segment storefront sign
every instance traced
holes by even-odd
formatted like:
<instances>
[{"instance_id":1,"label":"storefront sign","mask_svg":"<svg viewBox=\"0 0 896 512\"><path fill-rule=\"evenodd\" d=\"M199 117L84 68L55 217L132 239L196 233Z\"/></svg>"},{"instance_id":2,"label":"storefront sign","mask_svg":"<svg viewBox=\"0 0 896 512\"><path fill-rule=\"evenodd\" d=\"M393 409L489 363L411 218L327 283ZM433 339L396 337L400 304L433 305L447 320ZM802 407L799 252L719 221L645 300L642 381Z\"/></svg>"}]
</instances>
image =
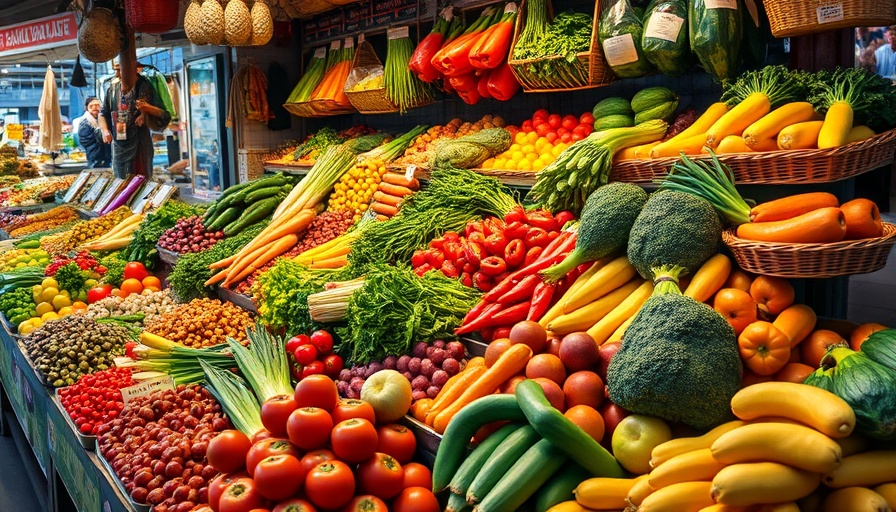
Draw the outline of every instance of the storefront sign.
<instances>
[{"instance_id":1,"label":"storefront sign","mask_svg":"<svg viewBox=\"0 0 896 512\"><path fill-rule=\"evenodd\" d=\"M78 29L74 13L69 12L1 28L0 29L0 56L5 56L56 47L76 42Z\"/></svg>"},{"instance_id":2,"label":"storefront sign","mask_svg":"<svg viewBox=\"0 0 896 512\"><path fill-rule=\"evenodd\" d=\"M336 37L341 37L361 31L370 32L385 29L396 23L432 18L436 11L436 0L385 0L383 1L353 3L338 10L325 13L303 22L303 39L306 44L312 44L327 41Z\"/></svg>"},{"instance_id":3,"label":"storefront sign","mask_svg":"<svg viewBox=\"0 0 896 512\"><path fill-rule=\"evenodd\" d=\"M7 136L9 140L22 141L24 137L23 133L24 131L24 126L21 124L11 124L6 126Z\"/></svg>"}]
</instances>

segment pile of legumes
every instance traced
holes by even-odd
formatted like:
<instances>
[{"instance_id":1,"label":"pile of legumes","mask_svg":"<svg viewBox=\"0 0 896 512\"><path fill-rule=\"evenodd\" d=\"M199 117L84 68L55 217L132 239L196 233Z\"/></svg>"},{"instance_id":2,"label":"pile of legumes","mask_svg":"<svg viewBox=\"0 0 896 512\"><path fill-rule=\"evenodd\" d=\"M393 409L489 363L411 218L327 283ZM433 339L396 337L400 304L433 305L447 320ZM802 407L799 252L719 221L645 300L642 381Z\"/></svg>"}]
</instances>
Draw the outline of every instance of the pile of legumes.
<instances>
[{"instance_id":1,"label":"pile of legumes","mask_svg":"<svg viewBox=\"0 0 896 512\"><path fill-rule=\"evenodd\" d=\"M72 386L63 387L58 390L58 396L62 405L71 418L79 432L83 435L95 435L99 426L107 421L118 417L125 406L119 389L136 384L132 377L131 369L121 368L112 368L83 376Z\"/></svg>"},{"instance_id":2,"label":"pile of legumes","mask_svg":"<svg viewBox=\"0 0 896 512\"><path fill-rule=\"evenodd\" d=\"M219 405L207 390L198 385L187 386L181 385L175 390L161 390L132 399L119 417L101 425L97 431L98 441L97 451L106 459L133 501L139 504L153 505L155 512L190 511L195 505L207 503L208 483L218 472L207 465L206 452L209 441L218 433L230 427Z\"/></svg>"},{"instance_id":3,"label":"pile of legumes","mask_svg":"<svg viewBox=\"0 0 896 512\"><path fill-rule=\"evenodd\" d=\"M168 289L155 292L147 289L138 294L131 294L124 298L112 295L89 305L85 313L87 317L96 319L112 316L129 316L141 313L145 315L142 324L147 325L152 324L163 316L173 312L178 306Z\"/></svg>"},{"instance_id":4,"label":"pile of legumes","mask_svg":"<svg viewBox=\"0 0 896 512\"><path fill-rule=\"evenodd\" d=\"M146 331L163 337L191 348L200 348L213 346L226 342L227 336L240 341L246 339L246 329L255 323L252 314L231 303L218 300L201 298L179 305L170 313L163 315L154 322L146 324Z\"/></svg>"}]
</instances>

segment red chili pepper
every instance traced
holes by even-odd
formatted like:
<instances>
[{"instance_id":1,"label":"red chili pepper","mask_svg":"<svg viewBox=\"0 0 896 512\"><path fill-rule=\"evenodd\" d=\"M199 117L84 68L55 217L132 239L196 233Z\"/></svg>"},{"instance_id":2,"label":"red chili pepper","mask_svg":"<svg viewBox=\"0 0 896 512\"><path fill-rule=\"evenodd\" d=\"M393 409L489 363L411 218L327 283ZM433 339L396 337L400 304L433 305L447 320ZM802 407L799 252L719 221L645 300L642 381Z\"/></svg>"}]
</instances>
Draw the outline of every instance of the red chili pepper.
<instances>
[{"instance_id":1,"label":"red chili pepper","mask_svg":"<svg viewBox=\"0 0 896 512\"><path fill-rule=\"evenodd\" d=\"M524 268L529 266L537 262L545 250L541 247L536 246L530 248L526 253L523 264Z\"/></svg>"},{"instance_id":2,"label":"red chili pepper","mask_svg":"<svg viewBox=\"0 0 896 512\"><path fill-rule=\"evenodd\" d=\"M445 260L441 266L441 271L445 276L453 279L459 277L460 273L454 264L449 260Z\"/></svg>"},{"instance_id":3,"label":"red chili pepper","mask_svg":"<svg viewBox=\"0 0 896 512\"><path fill-rule=\"evenodd\" d=\"M564 231L545 248L545 257L550 257L559 254L565 254L571 251L575 248L576 240L577 238L574 233Z\"/></svg>"},{"instance_id":4,"label":"red chili pepper","mask_svg":"<svg viewBox=\"0 0 896 512\"><path fill-rule=\"evenodd\" d=\"M491 317L491 322L490 326L511 325L519 322L525 320L531 305L530 301L519 303L502 310Z\"/></svg>"},{"instance_id":5,"label":"red chili pepper","mask_svg":"<svg viewBox=\"0 0 896 512\"><path fill-rule=\"evenodd\" d=\"M514 222L525 222L526 218L525 214L525 210L522 205L516 204L510 211L505 214L504 219L505 224L509 225Z\"/></svg>"},{"instance_id":6,"label":"red chili pepper","mask_svg":"<svg viewBox=\"0 0 896 512\"><path fill-rule=\"evenodd\" d=\"M494 283L490 277L481 271L476 271L472 276L474 287L484 292L488 292L494 285Z\"/></svg>"},{"instance_id":7,"label":"red chili pepper","mask_svg":"<svg viewBox=\"0 0 896 512\"><path fill-rule=\"evenodd\" d=\"M496 302L499 298L512 289L520 281L509 278L506 278L496 282L497 284L482 297L482 300L489 302Z\"/></svg>"},{"instance_id":8,"label":"red chili pepper","mask_svg":"<svg viewBox=\"0 0 896 512\"><path fill-rule=\"evenodd\" d=\"M413 253L411 260L411 265L415 268L420 266L426 263L425 256L425 250L418 250Z\"/></svg>"},{"instance_id":9,"label":"red chili pepper","mask_svg":"<svg viewBox=\"0 0 896 512\"><path fill-rule=\"evenodd\" d=\"M505 305L514 304L525 299L531 299L534 291L537 285L543 281L538 274L532 274L519 281L513 288L498 298L497 302Z\"/></svg>"},{"instance_id":10,"label":"red chili pepper","mask_svg":"<svg viewBox=\"0 0 896 512\"><path fill-rule=\"evenodd\" d=\"M425 82L431 82L442 76L440 72L432 65L432 59L435 55L442 47L446 40L446 36L451 28L451 19L454 15L450 9L446 9L440 15L435 23L431 32L419 42L410 59L408 66L410 70L416 74L419 79Z\"/></svg>"},{"instance_id":11,"label":"red chili pepper","mask_svg":"<svg viewBox=\"0 0 896 512\"><path fill-rule=\"evenodd\" d=\"M504 256L504 251L508 244L508 242L503 233L499 232L494 232L485 239L485 250L491 255Z\"/></svg>"},{"instance_id":12,"label":"red chili pepper","mask_svg":"<svg viewBox=\"0 0 896 512\"><path fill-rule=\"evenodd\" d=\"M485 98L488 99L492 97L488 89L488 84L490 72L486 71L482 71L480 76L478 76L477 89L476 89L481 98Z\"/></svg>"},{"instance_id":13,"label":"red chili pepper","mask_svg":"<svg viewBox=\"0 0 896 512\"><path fill-rule=\"evenodd\" d=\"M461 275L461 283L465 286L469 287L473 287L473 282L471 273L464 271Z\"/></svg>"},{"instance_id":14,"label":"red chili pepper","mask_svg":"<svg viewBox=\"0 0 896 512\"><path fill-rule=\"evenodd\" d=\"M480 271L489 277L496 276L506 271L507 265L501 257L495 256L490 256L482 259L480 262Z\"/></svg>"},{"instance_id":15,"label":"red chili pepper","mask_svg":"<svg viewBox=\"0 0 896 512\"><path fill-rule=\"evenodd\" d=\"M464 255L469 265L473 265L477 270L479 266L482 256L482 246L476 242L468 239L463 242L462 243Z\"/></svg>"},{"instance_id":16,"label":"red chili pepper","mask_svg":"<svg viewBox=\"0 0 896 512\"><path fill-rule=\"evenodd\" d=\"M541 280L533 292L531 303L526 319L530 321L539 321L551 306L552 299L555 293L556 285L546 283Z\"/></svg>"},{"instance_id":17,"label":"red chili pepper","mask_svg":"<svg viewBox=\"0 0 896 512\"><path fill-rule=\"evenodd\" d=\"M571 221L576 220L576 216L572 212L564 210L555 214L554 217L559 227L561 228L566 224Z\"/></svg>"},{"instance_id":18,"label":"red chili pepper","mask_svg":"<svg viewBox=\"0 0 896 512\"><path fill-rule=\"evenodd\" d=\"M436 249L431 249L426 251L425 256L426 262L434 268L441 268L442 264L445 260L445 255L440 250Z\"/></svg>"},{"instance_id":19,"label":"red chili pepper","mask_svg":"<svg viewBox=\"0 0 896 512\"><path fill-rule=\"evenodd\" d=\"M504 62L489 73L489 79L487 85L488 90L492 98L501 101L509 101L520 89L520 85L508 62Z\"/></svg>"},{"instance_id":20,"label":"red chili pepper","mask_svg":"<svg viewBox=\"0 0 896 512\"><path fill-rule=\"evenodd\" d=\"M479 310L477 315L468 321L465 319L461 326L455 329L455 334L466 334L474 331L478 331L498 324L492 323L493 316L502 310L503 305L495 303L484 303L483 301L484 306Z\"/></svg>"},{"instance_id":21,"label":"red chili pepper","mask_svg":"<svg viewBox=\"0 0 896 512\"><path fill-rule=\"evenodd\" d=\"M505 225L504 232L505 236L510 240L515 239L521 239L525 236L529 229L529 226L521 221L515 220L509 222Z\"/></svg>"},{"instance_id":22,"label":"red chili pepper","mask_svg":"<svg viewBox=\"0 0 896 512\"><path fill-rule=\"evenodd\" d=\"M527 223L531 226L542 228L546 231L557 231L559 228L555 219L548 211L538 209L540 210L533 210L527 213Z\"/></svg>"},{"instance_id":23,"label":"red chili pepper","mask_svg":"<svg viewBox=\"0 0 896 512\"><path fill-rule=\"evenodd\" d=\"M545 248L550 242L547 231L545 229L538 227L531 227L524 237L525 246L529 248L538 247Z\"/></svg>"},{"instance_id":24,"label":"red chili pepper","mask_svg":"<svg viewBox=\"0 0 896 512\"><path fill-rule=\"evenodd\" d=\"M505 262L509 268L518 268L524 261L526 254L526 250L523 241L518 239L508 241L504 251L504 258Z\"/></svg>"},{"instance_id":25,"label":"red chili pepper","mask_svg":"<svg viewBox=\"0 0 896 512\"><path fill-rule=\"evenodd\" d=\"M513 32L517 11L516 4L508 4L501 19L488 31L488 37L481 37L474 47L470 50L469 59L472 66L479 69L490 69L495 68L507 60L508 53L513 36Z\"/></svg>"}]
</instances>

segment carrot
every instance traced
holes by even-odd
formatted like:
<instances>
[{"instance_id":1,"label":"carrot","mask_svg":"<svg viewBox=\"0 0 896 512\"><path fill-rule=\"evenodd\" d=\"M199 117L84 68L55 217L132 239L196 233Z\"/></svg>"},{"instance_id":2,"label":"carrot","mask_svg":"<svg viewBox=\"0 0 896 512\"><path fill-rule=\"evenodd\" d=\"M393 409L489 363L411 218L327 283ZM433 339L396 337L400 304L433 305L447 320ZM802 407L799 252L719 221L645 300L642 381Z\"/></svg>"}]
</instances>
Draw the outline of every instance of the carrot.
<instances>
[{"instance_id":1,"label":"carrot","mask_svg":"<svg viewBox=\"0 0 896 512\"><path fill-rule=\"evenodd\" d=\"M386 205L398 207L401 203L403 199L402 197L395 196L385 193L381 191L377 190L373 196L374 200L381 203Z\"/></svg>"},{"instance_id":2,"label":"carrot","mask_svg":"<svg viewBox=\"0 0 896 512\"><path fill-rule=\"evenodd\" d=\"M225 286L231 283L236 283L241 281L247 277L253 272L295 246L298 241L298 236L294 234L287 235L273 243L271 247L256 259L232 279L224 281Z\"/></svg>"},{"instance_id":3,"label":"carrot","mask_svg":"<svg viewBox=\"0 0 896 512\"><path fill-rule=\"evenodd\" d=\"M372 203L371 208L374 212L391 217L397 215L399 210L394 206L387 205L376 201Z\"/></svg>"},{"instance_id":4,"label":"carrot","mask_svg":"<svg viewBox=\"0 0 896 512\"><path fill-rule=\"evenodd\" d=\"M243 257L260 246L281 238L286 235L299 233L309 225L316 215L315 210L309 209L303 209L287 220L283 220L273 228L274 222L273 222L245 247L237 253L237 260Z\"/></svg>"},{"instance_id":5,"label":"carrot","mask_svg":"<svg viewBox=\"0 0 896 512\"><path fill-rule=\"evenodd\" d=\"M331 258L327 258L313 261L310 266L310 268L317 269L327 269L340 268L346 266L348 263L347 255L342 255L340 256L336 256Z\"/></svg>"},{"instance_id":6,"label":"carrot","mask_svg":"<svg viewBox=\"0 0 896 512\"><path fill-rule=\"evenodd\" d=\"M512 346L499 356L496 362L467 387L462 394L435 417L432 425L436 432L443 433L451 419L465 406L474 400L493 393L506 380L523 370L533 354L531 348L521 343Z\"/></svg>"},{"instance_id":7,"label":"carrot","mask_svg":"<svg viewBox=\"0 0 896 512\"><path fill-rule=\"evenodd\" d=\"M400 197L403 197L413 193L414 191L405 186L389 184L391 183L381 182L378 186L378 190L387 194Z\"/></svg>"},{"instance_id":8,"label":"carrot","mask_svg":"<svg viewBox=\"0 0 896 512\"><path fill-rule=\"evenodd\" d=\"M828 243L842 240L846 231L846 225L843 213L838 207L826 207L817 209L789 219L767 222L753 222L737 226L737 236L744 239L769 242L792 243Z\"/></svg>"},{"instance_id":9,"label":"carrot","mask_svg":"<svg viewBox=\"0 0 896 512\"><path fill-rule=\"evenodd\" d=\"M218 269L225 268L233 263L236 259L236 254L229 257L211 264L208 268L214 269Z\"/></svg>"},{"instance_id":10,"label":"carrot","mask_svg":"<svg viewBox=\"0 0 896 512\"><path fill-rule=\"evenodd\" d=\"M250 265L256 259L273 246L276 242L276 240L255 248L255 249L241 258L239 258L225 270L227 277L224 284L227 285L231 283L230 276L242 271L245 268Z\"/></svg>"},{"instance_id":11,"label":"carrot","mask_svg":"<svg viewBox=\"0 0 896 512\"><path fill-rule=\"evenodd\" d=\"M425 417L424 423L431 426L435 418L442 410L460 397L469 385L476 381L487 369L484 365L480 365L471 367L468 365L464 370L449 378L436 397Z\"/></svg>"},{"instance_id":12,"label":"carrot","mask_svg":"<svg viewBox=\"0 0 896 512\"><path fill-rule=\"evenodd\" d=\"M759 204L750 210L750 222L766 222L783 220L792 218L820 208L833 207L839 207L839 201L833 194L825 192L812 192L788 196Z\"/></svg>"},{"instance_id":13,"label":"carrot","mask_svg":"<svg viewBox=\"0 0 896 512\"><path fill-rule=\"evenodd\" d=\"M395 185L406 187L413 190L418 190L420 186L419 181L415 178L406 179L404 174L394 173L387 173L382 176L382 182Z\"/></svg>"},{"instance_id":14,"label":"carrot","mask_svg":"<svg viewBox=\"0 0 896 512\"><path fill-rule=\"evenodd\" d=\"M225 279L229 270L225 269L217 273L204 283L204 286L210 286L219 282Z\"/></svg>"},{"instance_id":15,"label":"carrot","mask_svg":"<svg viewBox=\"0 0 896 512\"><path fill-rule=\"evenodd\" d=\"M376 220L379 221L384 221L389 220L390 217L387 216L382 214L377 214L376 216Z\"/></svg>"}]
</instances>

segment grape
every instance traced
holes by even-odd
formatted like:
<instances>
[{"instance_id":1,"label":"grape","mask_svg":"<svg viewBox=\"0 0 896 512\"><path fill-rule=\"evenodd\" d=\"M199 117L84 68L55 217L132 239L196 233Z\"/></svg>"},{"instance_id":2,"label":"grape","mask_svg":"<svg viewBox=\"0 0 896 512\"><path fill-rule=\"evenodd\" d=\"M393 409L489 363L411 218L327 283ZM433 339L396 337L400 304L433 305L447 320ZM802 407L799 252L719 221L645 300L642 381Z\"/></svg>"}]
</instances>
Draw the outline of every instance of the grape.
<instances>
[{"instance_id":1,"label":"grape","mask_svg":"<svg viewBox=\"0 0 896 512\"><path fill-rule=\"evenodd\" d=\"M350 387L346 395L347 398L352 399L360 399L360 391L356 391Z\"/></svg>"},{"instance_id":2,"label":"grape","mask_svg":"<svg viewBox=\"0 0 896 512\"><path fill-rule=\"evenodd\" d=\"M351 380L352 374L351 370L347 369L348 368L344 368L340 371L338 379L341 381L349 382Z\"/></svg>"},{"instance_id":3,"label":"grape","mask_svg":"<svg viewBox=\"0 0 896 512\"><path fill-rule=\"evenodd\" d=\"M445 347L448 353L449 357L454 359L459 360L463 359L465 352L465 348L463 344L457 341L453 341L448 343Z\"/></svg>"},{"instance_id":4,"label":"grape","mask_svg":"<svg viewBox=\"0 0 896 512\"><path fill-rule=\"evenodd\" d=\"M413 400L419 400L425 398L427 398L427 392L423 390L415 390L413 391L412 392L412 396Z\"/></svg>"},{"instance_id":5,"label":"grape","mask_svg":"<svg viewBox=\"0 0 896 512\"><path fill-rule=\"evenodd\" d=\"M436 368L432 360L428 359L423 359L421 362L420 374L425 376L428 378L432 376Z\"/></svg>"},{"instance_id":6,"label":"grape","mask_svg":"<svg viewBox=\"0 0 896 512\"><path fill-rule=\"evenodd\" d=\"M399 359L394 356L389 356L385 358L383 362L383 366L387 369L396 369L397 361Z\"/></svg>"},{"instance_id":7,"label":"grape","mask_svg":"<svg viewBox=\"0 0 896 512\"><path fill-rule=\"evenodd\" d=\"M363 366L353 365L350 371L351 378L352 377L364 377L365 373L365 370Z\"/></svg>"},{"instance_id":8,"label":"grape","mask_svg":"<svg viewBox=\"0 0 896 512\"><path fill-rule=\"evenodd\" d=\"M439 387L443 386L447 381L449 377L448 373L444 370L436 370L431 377L431 381L434 386L439 386Z\"/></svg>"},{"instance_id":9,"label":"grape","mask_svg":"<svg viewBox=\"0 0 896 512\"><path fill-rule=\"evenodd\" d=\"M456 375L460 370L460 364L458 360L453 358L449 358L442 362L441 368L450 375Z\"/></svg>"},{"instance_id":10,"label":"grape","mask_svg":"<svg viewBox=\"0 0 896 512\"><path fill-rule=\"evenodd\" d=\"M349 383L345 381L341 380L337 383L337 385L338 393L342 396L346 396L347 393L349 389Z\"/></svg>"},{"instance_id":11,"label":"grape","mask_svg":"<svg viewBox=\"0 0 896 512\"><path fill-rule=\"evenodd\" d=\"M403 355L398 358L396 365L396 370L400 372L408 372L408 363L411 358L409 355Z\"/></svg>"},{"instance_id":12,"label":"grape","mask_svg":"<svg viewBox=\"0 0 896 512\"><path fill-rule=\"evenodd\" d=\"M427 346L425 358L431 359L434 352L435 352L436 348L437 347L431 346L429 346L428 348Z\"/></svg>"},{"instance_id":13,"label":"grape","mask_svg":"<svg viewBox=\"0 0 896 512\"><path fill-rule=\"evenodd\" d=\"M433 364L440 367L444 360L448 358L448 353L445 349L438 348L433 351L433 353L430 357Z\"/></svg>"},{"instance_id":14,"label":"grape","mask_svg":"<svg viewBox=\"0 0 896 512\"><path fill-rule=\"evenodd\" d=\"M440 387L435 386L431 386L427 388L426 393L429 398L436 398L438 395L440 391Z\"/></svg>"},{"instance_id":15,"label":"grape","mask_svg":"<svg viewBox=\"0 0 896 512\"><path fill-rule=\"evenodd\" d=\"M409 382L414 380L414 376L411 372L407 371L405 371L404 373L403 371L403 376L405 376Z\"/></svg>"},{"instance_id":16,"label":"grape","mask_svg":"<svg viewBox=\"0 0 896 512\"><path fill-rule=\"evenodd\" d=\"M365 381L363 378L358 377L354 377L350 383L350 389L360 394L361 389Z\"/></svg>"},{"instance_id":17,"label":"grape","mask_svg":"<svg viewBox=\"0 0 896 512\"><path fill-rule=\"evenodd\" d=\"M418 342L415 346L413 350L413 356L418 358L422 358L426 356L426 349L430 346L425 342Z\"/></svg>"},{"instance_id":18,"label":"grape","mask_svg":"<svg viewBox=\"0 0 896 512\"><path fill-rule=\"evenodd\" d=\"M421 372L421 362L422 364L421 358L417 357L413 357L408 363L408 371L415 375L419 375Z\"/></svg>"},{"instance_id":19,"label":"grape","mask_svg":"<svg viewBox=\"0 0 896 512\"><path fill-rule=\"evenodd\" d=\"M444 340L438 339L440 340L437 340L433 341L432 345L436 348L441 349L445 348L446 344Z\"/></svg>"},{"instance_id":20,"label":"grape","mask_svg":"<svg viewBox=\"0 0 896 512\"><path fill-rule=\"evenodd\" d=\"M384 369L384 367L382 363L374 361L369 364L365 373L364 377L367 378L371 377L374 374Z\"/></svg>"},{"instance_id":21,"label":"grape","mask_svg":"<svg viewBox=\"0 0 896 512\"><path fill-rule=\"evenodd\" d=\"M429 379L422 375L418 375L413 379L411 383L412 385L412 389L417 390L426 390L430 385Z\"/></svg>"}]
</instances>

